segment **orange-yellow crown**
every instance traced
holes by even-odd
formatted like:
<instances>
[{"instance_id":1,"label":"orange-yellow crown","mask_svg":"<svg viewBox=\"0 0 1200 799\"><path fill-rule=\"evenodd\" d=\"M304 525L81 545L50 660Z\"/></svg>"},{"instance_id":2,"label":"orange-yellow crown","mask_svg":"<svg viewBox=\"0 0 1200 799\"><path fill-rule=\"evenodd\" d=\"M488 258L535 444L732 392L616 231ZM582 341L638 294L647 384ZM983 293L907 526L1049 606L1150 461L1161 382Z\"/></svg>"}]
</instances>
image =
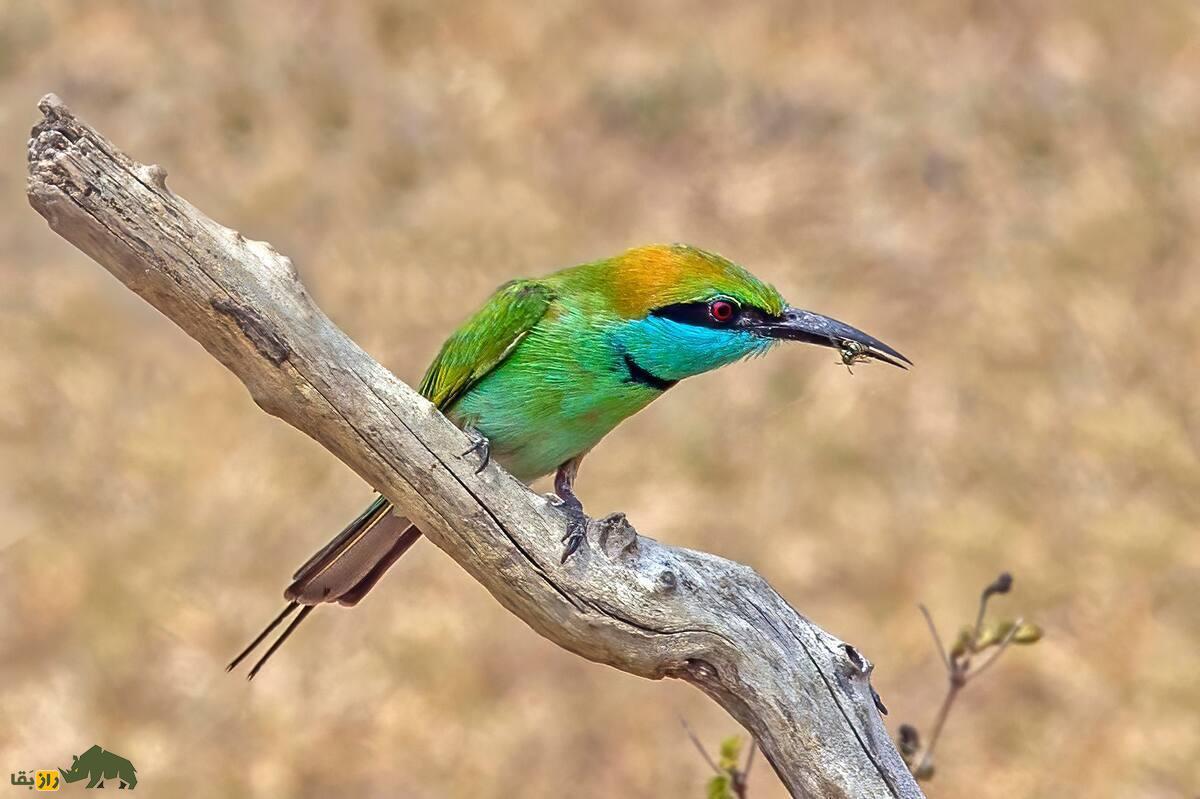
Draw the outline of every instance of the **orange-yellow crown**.
<instances>
[{"instance_id":1,"label":"orange-yellow crown","mask_svg":"<svg viewBox=\"0 0 1200 799\"><path fill-rule=\"evenodd\" d=\"M718 295L726 296L745 306L759 308L771 315L781 314L785 304L779 292L739 266L716 254L684 244L661 245L657 244L635 248L613 258L583 267L598 284L594 287L608 295L614 310L626 319L646 316L653 309L680 303L704 301Z\"/></svg>"}]
</instances>

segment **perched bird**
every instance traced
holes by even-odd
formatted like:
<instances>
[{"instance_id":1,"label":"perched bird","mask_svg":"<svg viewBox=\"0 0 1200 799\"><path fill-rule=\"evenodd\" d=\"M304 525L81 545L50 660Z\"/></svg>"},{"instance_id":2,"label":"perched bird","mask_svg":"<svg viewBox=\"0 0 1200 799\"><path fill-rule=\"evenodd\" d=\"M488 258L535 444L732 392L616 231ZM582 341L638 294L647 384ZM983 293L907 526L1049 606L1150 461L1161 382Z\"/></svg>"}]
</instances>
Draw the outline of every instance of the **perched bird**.
<instances>
[{"instance_id":1,"label":"perched bird","mask_svg":"<svg viewBox=\"0 0 1200 799\"><path fill-rule=\"evenodd\" d=\"M554 492L570 520L564 541L564 562L582 543L588 522L572 486L581 460L612 428L653 401L681 380L765 352L782 339L838 348L847 364L871 357L897 366L912 362L888 345L840 321L788 306L775 289L721 256L685 245L650 245L610 258L561 270L540 279L519 279L502 285L486 304L447 340L421 381L420 392L476 442L464 455L478 454L481 470L491 457L524 482L555 471ZM307 615L321 603L357 604L422 533L380 496L367 509L296 571L285 593L286 607L227 668L233 669L294 611L301 610L248 674L251 679Z\"/></svg>"}]
</instances>

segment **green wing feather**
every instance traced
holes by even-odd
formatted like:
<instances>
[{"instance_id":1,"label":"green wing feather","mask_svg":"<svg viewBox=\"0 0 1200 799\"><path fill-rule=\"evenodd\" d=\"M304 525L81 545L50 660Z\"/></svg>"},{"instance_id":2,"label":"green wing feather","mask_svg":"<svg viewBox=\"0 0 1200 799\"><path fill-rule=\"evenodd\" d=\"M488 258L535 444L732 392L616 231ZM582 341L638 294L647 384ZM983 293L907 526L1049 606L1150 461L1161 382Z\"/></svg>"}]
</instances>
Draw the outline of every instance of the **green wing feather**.
<instances>
[{"instance_id":1,"label":"green wing feather","mask_svg":"<svg viewBox=\"0 0 1200 799\"><path fill-rule=\"evenodd\" d=\"M488 302L447 340L427 371L420 385L420 393L442 410L448 409L486 375L506 358L544 315L553 297L552 291L536 280L515 280L501 286Z\"/></svg>"}]
</instances>

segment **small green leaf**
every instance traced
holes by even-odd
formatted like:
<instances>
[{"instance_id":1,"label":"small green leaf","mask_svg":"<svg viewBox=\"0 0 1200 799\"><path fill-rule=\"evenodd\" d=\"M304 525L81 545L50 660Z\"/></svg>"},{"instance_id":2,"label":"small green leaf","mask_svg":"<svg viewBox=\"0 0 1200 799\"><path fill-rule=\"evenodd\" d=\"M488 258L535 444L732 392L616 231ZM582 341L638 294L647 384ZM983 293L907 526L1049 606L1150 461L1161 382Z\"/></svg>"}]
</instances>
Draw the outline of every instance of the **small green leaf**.
<instances>
[{"instance_id":1,"label":"small green leaf","mask_svg":"<svg viewBox=\"0 0 1200 799\"><path fill-rule=\"evenodd\" d=\"M740 737L736 736L732 736L721 742L718 766L724 770L732 770L738 768L742 743Z\"/></svg>"},{"instance_id":2,"label":"small green leaf","mask_svg":"<svg viewBox=\"0 0 1200 799\"><path fill-rule=\"evenodd\" d=\"M1012 638L1013 643L1026 645L1038 642L1043 636L1043 631L1041 627L1035 624L1028 622L1023 622L1018 627Z\"/></svg>"},{"instance_id":3,"label":"small green leaf","mask_svg":"<svg viewBox=\"0 0 1200 799\"><path fill-rule=\"evenodd\" d=\"M737 799L732 792L731 781L727 775L720 775L712 778L707 785L707 799Z\"/></svg>"},{"instance_id":4,"label":"small green leaf","mask_svg":"<svg viewBox=\"0 0 1200 799\"><path fill-rule=\"evenodd\" d=\"M977 653L1001 642L1011 629L1012 625L1012 621L1003 621L999 623L985 623L981 628L973 646L972 651Z\"/></svg>"}]
</instances>

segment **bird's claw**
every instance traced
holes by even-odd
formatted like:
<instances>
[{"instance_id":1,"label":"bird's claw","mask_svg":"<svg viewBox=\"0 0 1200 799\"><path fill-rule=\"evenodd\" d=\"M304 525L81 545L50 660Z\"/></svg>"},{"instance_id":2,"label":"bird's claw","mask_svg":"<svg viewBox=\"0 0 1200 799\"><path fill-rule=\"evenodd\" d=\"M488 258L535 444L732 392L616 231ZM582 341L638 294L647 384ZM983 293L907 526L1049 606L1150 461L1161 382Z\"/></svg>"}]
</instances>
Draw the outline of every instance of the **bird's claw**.
<instances>
[{"instance_id":1,"label":"bird's claw","mask_svg":"<svg viewBox=\"0 0 1200 799\"><path fill-rule=\"evenodd\" d=\"M563 552L561 557L560 564L565 564L568 559L579 549L586 537L586 523L583 528L578 530L570 530L567 535L563 540L564 544Z\"/></svg>"},{"instance_id":2,"label":"bird's claw","mask_svg":"<svg viewBox=\"0 0 1200 799\"><path fill-rule=\"evenodd\" d=\"M471 446L461 454L461 458L474 453L479 453L480 457L480 461L475 470L475 474L478 474L486 468L490 461L490 443L489 439L477 430L473 428L466 428L465 432L472 442Z\"/></svg>"},{"instance_id":3,"label":"bird's claw","mask_svg":"<svg viewBox=\"0 0 1200 799\"><path fill-rule=\"evenodd\" d=\"M590 519L583 510L581 505L558 498L559 503L568 517L566 530L561 540L564 545L560 563L565 564L570 557L578 550L585 540Z\"/></svg>"}]
</instances>

